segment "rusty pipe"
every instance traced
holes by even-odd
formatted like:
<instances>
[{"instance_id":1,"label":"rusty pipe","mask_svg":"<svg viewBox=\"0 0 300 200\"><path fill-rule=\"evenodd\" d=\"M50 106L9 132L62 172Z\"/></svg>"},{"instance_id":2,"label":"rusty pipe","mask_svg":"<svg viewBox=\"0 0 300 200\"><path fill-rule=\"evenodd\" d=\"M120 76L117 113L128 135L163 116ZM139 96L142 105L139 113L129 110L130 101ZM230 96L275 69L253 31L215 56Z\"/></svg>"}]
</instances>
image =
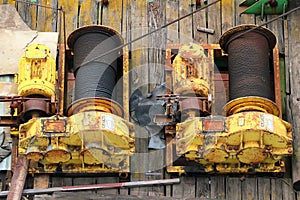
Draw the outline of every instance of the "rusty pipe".
<instances>
[{"instance_id":1,"label":"rusty pipe","mask_svg":"<svg viewBox=\"0 0 300 200\"><path fill-rule=\"evenodd\" d=\"M22 196L23 190L25 184L26 178L28 171L29 161L24 157L18 157L18 158L11 182L11 186L8 192L7 196L7 200L20 200Z\"/></svg>"},{"instance_id":2,"label":"rusty pipe","mask_svg":"<svg viewBox=\"0 0 300 200\"><path fill-rule=\"evenodd\" d=\"M132 182L114 183L98 184L88 185L68 186L61 187L57 187L41 189L37 188L38 189L25 189L23 192L24 195L29 195L46 194L50 194L54 192L64 192L81 191L103 189L123 188L140 187L154 185L168 185L173 184L180 183L180 179L179 178L176 178L172 179L165 179L157 180L137 181ZM7 196L8 192L7 191L3 191L1 192L0 193L0 197L4 197ZM17 200L15 199L10 199L13 200Z\"/></svg>"}]
</instances>

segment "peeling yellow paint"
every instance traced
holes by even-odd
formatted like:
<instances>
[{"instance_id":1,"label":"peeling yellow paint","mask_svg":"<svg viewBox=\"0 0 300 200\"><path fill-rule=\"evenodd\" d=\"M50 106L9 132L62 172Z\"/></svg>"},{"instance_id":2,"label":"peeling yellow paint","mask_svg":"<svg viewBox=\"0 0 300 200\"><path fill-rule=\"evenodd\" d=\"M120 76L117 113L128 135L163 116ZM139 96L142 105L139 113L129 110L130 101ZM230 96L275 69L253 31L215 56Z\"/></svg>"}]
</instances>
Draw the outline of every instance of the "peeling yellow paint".
<instances>
[{"instance_id":1,"label":"peeling yellow paint","mask_svg":"<svg viewBox=\"0 0 300 200\"><path fill-rule=\"evenodd\" d=\"M54 16L55 18L54 13L56 11L54 11L50 8L39 7L38 18L37 30L39 31L48 32L56 31L52 29L52 22L54 22L55 21ZM53 6L51 0L42 0L40 4L40 5L45 6L49 6L49 7Z\"/></svg>"},{"instance_id":2,"label":"peeling yellow paint","mask_svg":"<svg viewBox=\"0 0 300 200\"><path fill-rule=\"evenodd\" d=\"M110 0L108 5L107 6L103 6L102 11L103 11L102 16L102 24L105 25L109 26L113 28L119 32L121 31L122 15L122 2L121 4L119 0Z\"/></svg>"},{"instance_id":3,"label":"peeling yellow paint","mask_svg":"<svg viewBox=\"0 0 300 200\"><path fill-rule=\"evenodd\" d=\"M96 5L95 0L88 0L90 1L83 0L79 0L80 9L79 18L79 26L81 26L93 24L93 14L95 14L95 19L97 15L96 12L97 11L92 11L94 10Z\"/></svg>"},{"instance_id":4,"label":"peeling yellow paint","mask_svg":"<svg viewBox=\"0 0 300 200\"><path fill-rule=\"evenodd\" d=\"M65 13L65 19L66 25L65 23L66 33L66 37L68 37L71 32L77 28L78 16L77 17L78 11L78 0L59 0L58 5L58 7L62 7L64 9Z\"/></svg>"},{"instance_id":5,"label":"peeling yellow paint","mask_svg":"<svg viewBox=\"0 0 300 200\"><path fill-rule=\"evenodd\" d=\"M31 29L35 30L37 26L37 14L36 16L37 9L37 5L35 4L31 4L29 8L29 12L31 17Z\"/></svg>"}]
</instances>

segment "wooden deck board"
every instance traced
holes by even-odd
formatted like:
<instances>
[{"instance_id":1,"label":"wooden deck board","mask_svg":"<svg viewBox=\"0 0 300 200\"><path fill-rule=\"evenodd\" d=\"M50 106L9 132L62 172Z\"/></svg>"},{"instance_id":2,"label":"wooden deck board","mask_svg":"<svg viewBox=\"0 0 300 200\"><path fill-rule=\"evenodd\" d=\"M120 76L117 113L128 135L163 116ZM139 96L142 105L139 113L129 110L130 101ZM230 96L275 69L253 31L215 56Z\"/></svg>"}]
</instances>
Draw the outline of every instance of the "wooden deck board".
<instances>
[{"instance_id":1,"label":"wooden deck board","mask_svg":"<svg viewBox=\"0 0 300 200\"><path fill-rule=\"evenodd\" d=\"M190 17L187 17L178 22L179 24L179 34L180 44L187 44L193 41L193 31L192 20L192 16L188 16ZM185 16L186 15L192 12L192 10L191 1L179 1L179 17Z\"/></svg>"},{"instance_id":2,"label":"wooden deck board","mask_svg":"<svg viewBox=\"0 0 300 200\"><path fill-rule=\"evenodd\" d=\"M222 23L224 22L221 22L221 3L219 2L207 8L207 28L212 29L216 32L212 35L209 34L208 37L208 43L211 44L215 44L219 43L219 38L221 37L222 31ZM207 2L209 3L214 2L213 0L208 0Z\"/></svg>"},{"instance_id":3,"label":"wooden deck board","mask_svg":"<svg viewBox=\"0 0 300 200\"><path fill-rule=\"evenodd\" d=\"M175 19L177 19L179 16L179 1L177 0L173 1L166 1L166 23L169 23ZM179 24L180 23L176 22L166 28L167 30L167 40L166 42L170 44L178 44L179 42Z\"/></svg>"},{"instance_id":4,"label":"wooden deck board","mask_svg":"<svg viewBox=\"0 0 300 200\"><path fill-rule=\"evenodd\" d=\"M195 195L196 193L195 197L198 198L216 198L215 196L211 196L211 179L208 177L197 177L196 180L196 188Z\"/></svg>"},{"instance_id":5,"label":"wooden deck board","mask_svg":"<svg viewBox=\"0 0 300 200\"><path fill-rule=\"evenodd\" d=\"M257 179L255 178L247 178L243 181L242 182L242 186L241 190L242 195L242 199L249 200L255 200L259 197L258 196Z\"/></svg>"},{"instance_id":6,"label":"wooden deck board","mask_svg":"<svg viewBox=\"0 0 300 200\"><path fill-rule=\"evenodd\" d=\"M38 12L38 16L36 29L39 31L43 31L48 32L46 31L52 32L53 30L53 32L57 31L57 27L58 19L61 15L62 14L58 11L56 9L58 5L58 0L40 0L39 3ZM47 6L47 8L43 7L40 6L46 6ZM54 9L49 8L49 7L53 7Z\"/></svg>"},{"instance_id":7,"label":"wooden deck board","mask_svg":"<svg viewBox=\"0 0 300 200\"><path fill-rule=\"evenodd\" d=\"M62 7L62 9L64 9L65 13L65 17L66 25L65 23L66 34L66 38L68 38L69 34L73 31L78 27L78 0L59 0L58 3L58 7Z\"/></svg>"},{"instance_id":8,"label":"wooden deck board","mask_svg":"<svg viewBox=\"0 0 300 200\"><path fill-rule=\"evenodd\" d=\"M102 9L102 21L101 19L102 25L106 25L111 27L118 31L119 32L121 32L122 20L122 6L123 8L122 2L119 1L121 0L110 0L107 6L103 6Z\"/></svg>"},{"instance_id":9,"label":"wooden deck board","mask_svg":"<svg viewBox=\"0 0 300 200\"><path fill-rule=\"evenodd\" d=\"M198 27L203 28L207 28L206 10L207 9L204 9L192 15L193 19L192 18L193 26L193 39L195 43L204 44L208 43L207 38L208 38L208 34L206 33L197 31L197 29ZM193 11L196 11L196 9L201 9L196 6L195 4L193 7ZM203 6L203 3L202 4Z\"/></svg>"},{"instance_id":10,"label":"wooden deck board","mask_svg":"<svg viewBox=\"0 0 300 200\"><path fill-rule=\"evenodd\" d=\"M231 200L241 200L242 198L242 189L241 182L242 180L240 178L236 177L230 177L226 178L226 195L225 193L226 199Z\"/></svg>"},{"instance_id":11,"label":"wooden deck board","mask_svg":"<svg viewBox=\"0 0 300 200\"><path fill-rule=\"evenodd\" d=\"M236 18L235 21L235 27L236 25L245 24L255 24L255 16L252 14L244 14L240 15L241 11L240 10L239 4L245 0L238 0L236 1L235 2L235 11L236 15L235 13Z\"/></svg>"},{"instance_id":12,"label":"wooden deck board","mask_svg":"<svg viewBox=\"0 0 300 200\"><path fill-rule=\"evenodd\" d=\"M78 6L79 4L80 8L78 15L78 21L79 27L87 25L97 24L97 16L98 12L97 8L98 2L97 0L91 0L87 1L83 0L79 0Z\"/></svg>"},{"instance_id":13,"label":"wooden deck board","mask_svg":"<svg viewBox=\"0 0 300 200\"><path fill-rule=\"evenodd\" d=\"M195 185L196 181L195 177L187 177L183 176L182 178L181 176L181 183L179 184L173 185L173 197L189 199L190 198L195 198L195 194L196 190Z\"/></svg>"},{"instance_id":14,"label":"wooden deck board","mask_svg":"<svg viewBox=\"0 0 300 200\"><path fill-rule=\"evenodd\" d=\"M300 180L300 151L299 153L300 147L300 138L299 134L300 128L300 118L299 114L300 110L300 101L299 97L300 93L299 81L300 73L300 58L299 53L294 50L300 48L300 40L299 35L300 23L299 25L300 17L300 10L296 11L289 16L288 35L288 58L286 66L289 71L289 76L291 93L288 98L289 98L289 103L291 107L291 117L293 121L294 144L294 148L293 165L292 164L293 170L293 183L294 183Z\"/></svg>"},{"instance_id":15,"label":"wooden deck board","mask_svg":"<svg viewBox=\"0 0 300 200\"><path fill-rule=\"evenodd\" d=\"M281 179L278 179L274 178L276 179L271 179L271 198L272 200L276 200L283 199L282 187L282 183Z\"/></svg>"},{"instance_id":16,"label":"wooden deck board","mask_svg":"<svg viewBox=\"0 0 300 200\"><path fill-rule=\"evenodd\" d=\"M271 191L271 182L269 178L265 178L261 177L263 178L257 178L257 188L258 198L256 199L261 200L271 200L270 189Z\"/></svg>"}]
</instances>

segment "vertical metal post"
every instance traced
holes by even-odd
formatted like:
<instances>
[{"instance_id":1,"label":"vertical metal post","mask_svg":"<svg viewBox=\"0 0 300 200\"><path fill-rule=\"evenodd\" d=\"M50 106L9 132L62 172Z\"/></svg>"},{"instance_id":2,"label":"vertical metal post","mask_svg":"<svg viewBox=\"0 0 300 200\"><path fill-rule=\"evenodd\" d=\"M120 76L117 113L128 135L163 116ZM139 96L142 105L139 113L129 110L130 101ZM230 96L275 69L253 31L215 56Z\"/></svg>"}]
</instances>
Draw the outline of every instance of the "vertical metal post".
<instances>
[{"instance_id":1,"label":"vertical metal post","mask_svg":"<svg viewBox=\"0 0 300 200\"><path fill-rule=\"evenodd\" d=\"M19 200L21 199L23 190L25 183L28 170L29 161L24 157L18 157L18 159L14 171L11 183L11 186L8 193L7 200Z\"/></svg>"}]
</instances>

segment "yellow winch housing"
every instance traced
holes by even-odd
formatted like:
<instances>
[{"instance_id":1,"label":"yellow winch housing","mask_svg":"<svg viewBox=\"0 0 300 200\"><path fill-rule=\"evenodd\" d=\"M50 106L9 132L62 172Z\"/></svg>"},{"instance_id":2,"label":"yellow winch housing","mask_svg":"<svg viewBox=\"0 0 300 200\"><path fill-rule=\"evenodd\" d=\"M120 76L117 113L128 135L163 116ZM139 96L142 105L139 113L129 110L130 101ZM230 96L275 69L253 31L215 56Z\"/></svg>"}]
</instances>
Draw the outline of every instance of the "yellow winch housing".
<instances>
[{"instance_id":1,"label":"yellow winch housing","mask_svg":"<svg viewBox=\"0 0 300 200\"><path fill-rule=\"evenodd\" d=\"M33 162L30 167L30 171L35 172L43 172L50 173L59 171L67 173L93 173L104 172L129 173L129 157L134 151L134 144L133 125L122 118L112 114L108 113L93 111L76 113L68 118L66 117L34 118L20 126L19 153L24 155ZM41 165L35 165L38 161Z\"/></svg>"},{"instance_id":2,"label":"yellow winch housing","mask_svg":"<svg viewBox=\"0 0 300 200\"><path fill-rule=\"evenodd\" d=\"M50 52L50 48L44 45L40 44L32 44L27 47L19 62L17 81L18 83L18 95L26 97L31 96L41 95L42 97L49 98L55 94L55 88L57 76L56 73L56 67L55 60Z\"/></svg>"},{"instance_id":3,"label":"yellow winch housing","mask_svg":"<svg viewBox=\"0 0 300 200\"><path fill-rule=\"evenodd\" d=\"M284 167L284 163L281 156L293 154L292 145L292 130L290 124L271 114L251 111L253 112L245 112L234 114L228 117L216 116L194 118L177 124L176 129L176 138L174 142L176 146L176 152L177 156L183 156L188 160L201 164L206 172L219 172L223 173L246 172L281 172ZM178 173L181 171L177 169Z\"/></svg>"},{"instance_id":4,"label":"yellow winch housing","mask_svg":"<svg viewBox=\"0 0 300 200\"><path fill-rule=\"evenodd\" d=\"M184 45L179 49L179 53L175 58L172 65L173 71L173 89L175 94L192 95L207 97L209 93L210 76L209 69L209 65L207 61L207 57L204 52L203 48L199 45L194 43L187 44L189 45Z\"/></svg>"}]
</instances>

